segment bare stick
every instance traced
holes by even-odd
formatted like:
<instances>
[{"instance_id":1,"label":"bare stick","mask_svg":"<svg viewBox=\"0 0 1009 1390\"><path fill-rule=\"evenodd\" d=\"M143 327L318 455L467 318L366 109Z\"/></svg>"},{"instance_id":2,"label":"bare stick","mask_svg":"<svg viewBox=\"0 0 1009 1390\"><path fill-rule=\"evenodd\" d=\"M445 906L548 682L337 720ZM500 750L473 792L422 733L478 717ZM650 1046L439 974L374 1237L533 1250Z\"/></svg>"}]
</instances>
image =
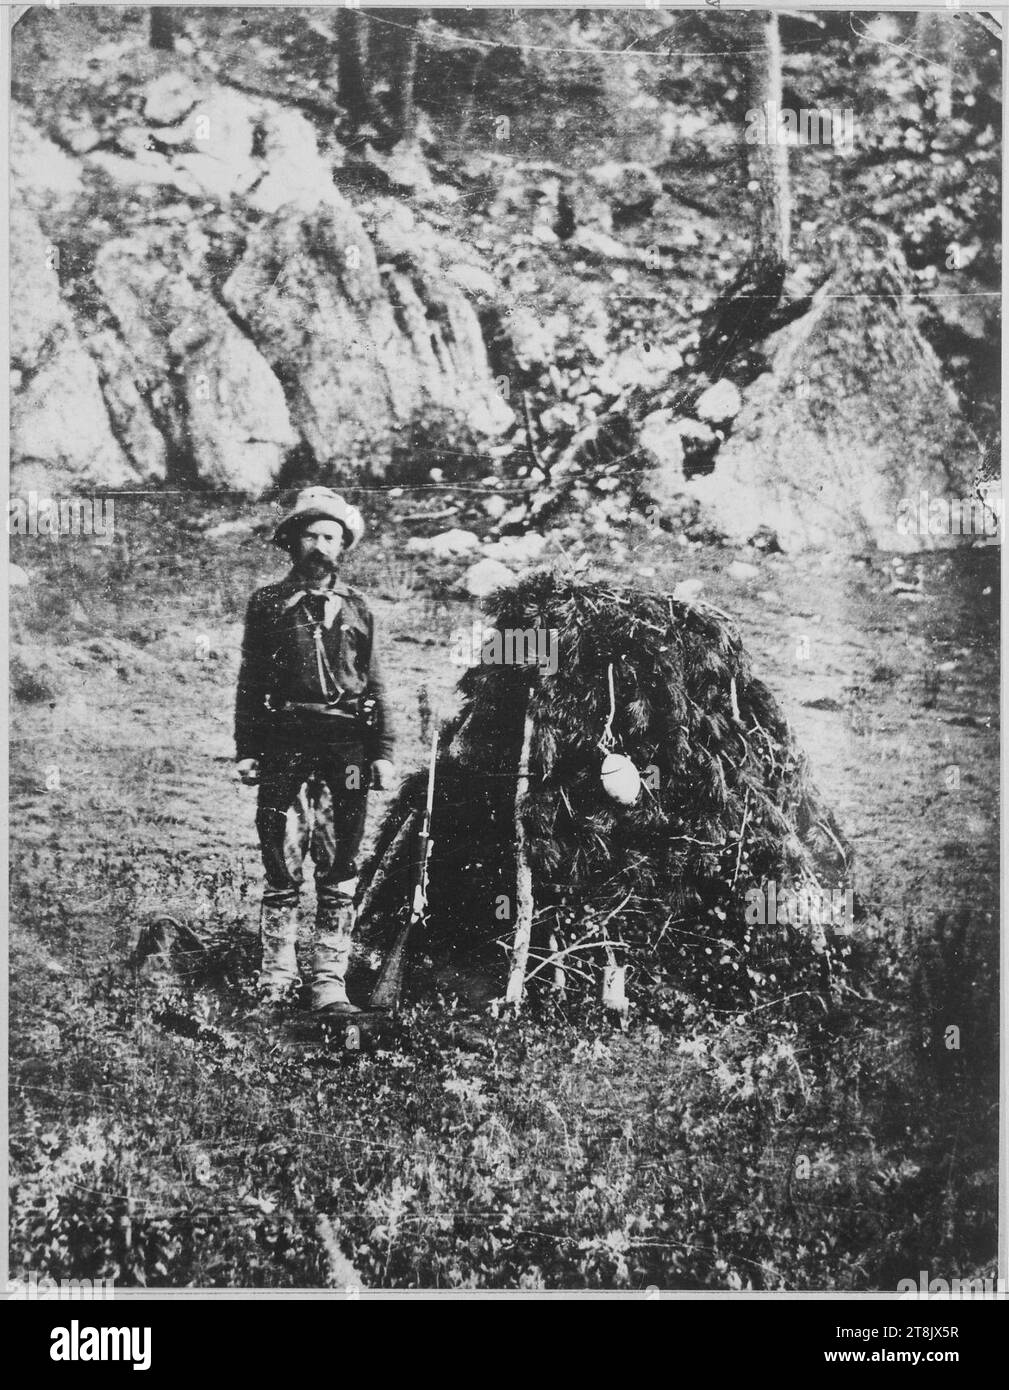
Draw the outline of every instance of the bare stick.
<instances>
[{"instance_id":1,"label":"bare stick","mask_svg":"<svg viewBox=\"0 0 1009 1390\"><path fill-rule=\"evenodd\" d=\"M412 513L398 517L397 520L404 523L418 521L426 521L446 519L458 515L460 507L454 506L431 512L424 512Z\"/></svg>"},{"instance_id":2,"label":"bare stick","mask_svg":"<svg viewBox=\"0 0 1009 1390\"><path fill-rule=\"evenodd\" d=\"M527 700L516 792L514 820L516 844L516 922L510 970L505 1001L519 1009L522 1003L527 962L529 953L534 906L531 869L528 859L526 840L522 816L522 803L528 791L530 755L533 725L530 705L531 701Z\"/></svg>"},{"instance_id":3,"label":"bare stick","mask_svg":"<svg viewBox=\"0 0 1009 1390\"><path fill-rule=\"evenodd\" d=\"M559 997L564 997L566 986L566 975L565 970L558 960L558 954L560 946L556 932L550 934L549 943L549 948L553 956L554 963L553 980L553 986Z\"/></svg>"},{"instance_id":4,"label":"bare stick","mask_svg":"<svg viewBox=\"0 0 1009 1390\"><path fill-rule=\"evenodd\" d=\"M735 868L731 886L734 888L740 871L743 848L748 817L748 788L744 800L744 811L737 853Z\"/></svg>"},{"instance_id":5,"label":"bare stick","mask_svg":"<svg viewBox=\"0 0 1009 1390\"><path fill-rule=\"evenodd\" d=\"M551 955L541 958L540 964L530 971L526 978L527 983L549 966L556 965L563 958L582 951L601 950L609 950L609 943L601 941L593 943L584 938L571 946L551 951Z\"/></svg>"},{"instance_id":6,"label":"bare stick","mask_svg":"<svg viewBox=\"0 0 1009 1390\"><path fill-rule=\"evenodd\" d=\"M524 424L528 451L534 464L540 468L545 475L549 475L549 469L545 464L536 446L531 415L528 393L523 390L522 399Z\"/></svg>"}]
</instances>

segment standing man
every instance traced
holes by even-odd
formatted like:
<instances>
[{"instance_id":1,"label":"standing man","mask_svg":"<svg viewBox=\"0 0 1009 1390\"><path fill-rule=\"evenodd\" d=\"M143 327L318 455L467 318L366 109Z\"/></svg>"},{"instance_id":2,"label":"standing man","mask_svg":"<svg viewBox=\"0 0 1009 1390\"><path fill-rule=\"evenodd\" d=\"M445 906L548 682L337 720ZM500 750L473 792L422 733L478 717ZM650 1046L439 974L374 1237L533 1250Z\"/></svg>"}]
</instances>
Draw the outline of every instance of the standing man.
<instances>
[{"instance_id":1,"label":"standing man","mask_svg":"<svg viewBox=\"0 0 1009 1390\"><path fill-rule=\"evenodd\" d=\"M235 734L239 777L248 785L259 783L256 823L266 876L260 921L262 958L258 989L266 1002L282 1002L300 982L297 959L298 903L306 852L314 859L317 903L311 1007L336 1015L360 1012L347 998L346 981L355 917L356 861L364 829L369 786L385 790L393 783L392 731L376 656L373 616L361 595L337 578L340 556L357 545L365 530L361 513L329 488L304 489L276 529L273 541L290 555L294 565L286 577L253 593L247 613L236 705Z\"/></svg>"}]
</instances>

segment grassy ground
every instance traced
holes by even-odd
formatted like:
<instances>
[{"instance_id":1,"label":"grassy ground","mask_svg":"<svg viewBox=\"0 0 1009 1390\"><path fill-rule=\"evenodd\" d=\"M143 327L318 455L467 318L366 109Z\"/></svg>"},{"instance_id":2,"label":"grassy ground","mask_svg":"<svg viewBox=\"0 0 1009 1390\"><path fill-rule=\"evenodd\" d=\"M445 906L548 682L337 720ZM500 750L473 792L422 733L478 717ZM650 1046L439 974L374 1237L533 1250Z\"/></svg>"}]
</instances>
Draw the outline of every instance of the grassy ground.
<instances>
[{"instance_id":1,"label":"grassy ground","mask_svg":"<svg viewBox=\"0 0 1009 1390\"><path fill-rule=\"evenodd\" d=\"M799 1018L784 1003L727 1019L680 995L662 1019L615 1034L601 1014L499 1025L481 1052L461 1048L451 1009L417 1007L405 1021L401 1049L353 1058L296 1055L222 1025L246 989L241 928L256 914L259 874L251 793L233 781L229 727L241 621L248 592L282 570L262 533L205 537L197 525L244 516L228 504L121 500L116 509L117 544L95 550L86 539L15 539L12 557L31 577L12 599L12 1266L64 1277L110 1275L151 1285L892 1288L905 1274L968 1275L992 1261L995 1242L998 742L997 549L925 559L921 601L894 596L885 557L836 561L766 557L754 582L728 576L729 553L629 530L623 552L594 540L598 572L656 588L699 576L711 601L736 616L759 671L779 696L860 859L860 892L869 905L849 989L822 1012ZM438 713L449 713L457 670L448 659L450 631L474 617L475 606L451 593L457 569L417 568L403 554L404 527L385 528L354 557L348 576L374 599L401 735L399 760L405 771L422 763L416 691L425 683ZM166 911L233 945L215 989L137 982L125 961L142 923ZM375 795L371 834L386 799Z\"/></svg>"}]
</instances>

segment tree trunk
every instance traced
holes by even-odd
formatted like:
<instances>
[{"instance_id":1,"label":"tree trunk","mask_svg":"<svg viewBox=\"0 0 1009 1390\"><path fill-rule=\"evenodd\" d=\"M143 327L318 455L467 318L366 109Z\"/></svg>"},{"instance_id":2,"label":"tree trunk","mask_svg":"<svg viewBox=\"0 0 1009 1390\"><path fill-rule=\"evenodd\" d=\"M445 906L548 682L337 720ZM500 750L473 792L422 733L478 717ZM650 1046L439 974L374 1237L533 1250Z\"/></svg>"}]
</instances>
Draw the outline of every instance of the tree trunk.
<instances>
[{"instance_id":1,"label":"tree trunk","mask_svg":"<svg viewBox=\"0 0 1009 1390\"><path fill-rule=\"evenodd\" d=\"M750 253L738 274L700 320L697 366L717 378L731 370L751 380L752 365L741 359L766 336L773 313L780 302L790 255L791 207L787 146L780 118L782 95L780 43L777 16L772 12L754 12L743 31L750 52L746 88L746 131L744 137L749 179L757 185L754 191L755 210Z\"/></svg>"},{"instance_id":2,"label":"tree trunk","mask_svg":"<svg viewBox=\"0 0 1009 1390\"><path fill-rule=\"evenodd\" d=\"M413 143L416 135L416 112L414 93L419 37L415 27L411 25L396 32L391 82L390 103L393 142ZM414 11L413 19L418 15Z\"/></svg>"},{"instance_id":3,"label":"tree trunk","mask_svg":"<svg viewBox=\"0 0 1009 1390\"><path fill-rule=\"evenodd\" d=\"M750 176L759 185L756 194L757 211L754 229L752 255L757 258L787 263L790 256L791 208L787 144L781 138L778 118L782 97L780 44L777 15L773 12L753 14L751 22L757 51L751 55L749 73L748 108L765 112L764 139L750 146Z\"/></svg>"},{"instance_id":4,"label":"tree trunk","mask_svg":"<svg viewBox=\"0 0 1009 1390\"><path fill-rule=\"evenodd\" d=\"M923 80L917 85L926 123L935 127L943 125L953 117L953 93L952 88L956 33L955 28L939 12L919 11L915 21L914 46L919 56L929 61Z\"/></svg>"},{"instance_id":5,"label":"tree trunk","mask_svg":"<svg viewBox=\"0 0 1009 1390\"><path fill-rule=\"evenodd\" d=\"M173 8L166 6L151 7L149 39L151 48L164 51L174 51L175 30Z\"/></svg>"},{"instance_id":6,"label":"tree trunk","mask_svg":"<svg viewBox=\"0 0 1009 1390\"><path fill-rule=\"evenodd\" d=\"M461 151L469 148L470 131L476 104L476 97L478 85L487 62L487 50L480 50L473 54L468 84L460 103L457 132L454 138L455 145Z\"/></svg>"},{"instance_id":7,"label":"tree trunk","mask_svg":"<svg viewBox=\"0 0 1009 1390\"><path fill-rule=\"evenodd\" d=\"M369 124L379 127L381 123L369 76L368 34L367 21L357 9L341 9L338 13L337 31L338 43L338 80L340 104L346 111L352 127L356 129Z\"/></svg>"}]
</instances>

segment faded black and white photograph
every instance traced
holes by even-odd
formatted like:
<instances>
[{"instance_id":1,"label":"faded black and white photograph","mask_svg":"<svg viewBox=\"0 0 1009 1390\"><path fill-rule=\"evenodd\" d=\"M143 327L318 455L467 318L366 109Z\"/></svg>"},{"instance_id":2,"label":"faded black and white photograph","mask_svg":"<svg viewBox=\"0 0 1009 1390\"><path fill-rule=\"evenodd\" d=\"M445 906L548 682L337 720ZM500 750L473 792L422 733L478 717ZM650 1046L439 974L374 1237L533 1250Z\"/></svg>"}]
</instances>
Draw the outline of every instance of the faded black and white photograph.
<instances>
[{"instance_id":1,"label":"faded black and white photograph","mask_svg":"<svg viewBox=\"0 0 1009 1390\"><path fill-rule=\"evenodd\" d=\"M1001 288L1003 13L977 8L638 6L102 5L9 5L9 1246L8 1295L27 1300L231 1290L366 1300L403 1292L634 1297L847 1294L995 1299L1007 1287L999 1259ZM53 1360L109 1359L81 1308L53 1340ZM876 1359L957 1359L954 1350L877 1347ZM159 1360L134 1327L134 1368Z\"/></svg>"}]
</instances>

